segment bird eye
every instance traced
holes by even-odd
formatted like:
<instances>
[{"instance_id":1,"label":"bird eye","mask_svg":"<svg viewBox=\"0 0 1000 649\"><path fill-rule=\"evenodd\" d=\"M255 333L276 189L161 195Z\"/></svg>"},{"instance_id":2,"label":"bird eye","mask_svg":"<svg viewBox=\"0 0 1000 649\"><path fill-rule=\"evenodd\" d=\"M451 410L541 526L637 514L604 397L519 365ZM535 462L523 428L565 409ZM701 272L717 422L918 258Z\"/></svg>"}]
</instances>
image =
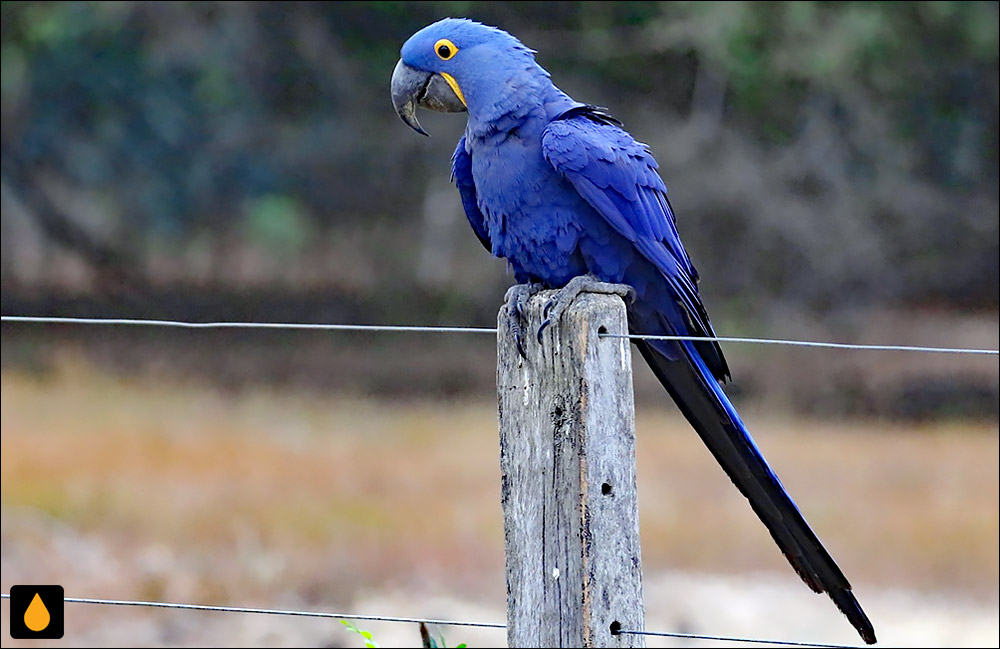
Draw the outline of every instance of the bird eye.
<instances>
[{"instance_id":1,"label":"bird eye","mask_svg":"<svg viewBox=\"0 0 1000 649\"><path fill-rule=\"evenodd\" d=\"M458 49L449 39L440 39L435 43L434 48L437 55L443 60L450 60L457 53Z\"/></svg>"}]
</instances>

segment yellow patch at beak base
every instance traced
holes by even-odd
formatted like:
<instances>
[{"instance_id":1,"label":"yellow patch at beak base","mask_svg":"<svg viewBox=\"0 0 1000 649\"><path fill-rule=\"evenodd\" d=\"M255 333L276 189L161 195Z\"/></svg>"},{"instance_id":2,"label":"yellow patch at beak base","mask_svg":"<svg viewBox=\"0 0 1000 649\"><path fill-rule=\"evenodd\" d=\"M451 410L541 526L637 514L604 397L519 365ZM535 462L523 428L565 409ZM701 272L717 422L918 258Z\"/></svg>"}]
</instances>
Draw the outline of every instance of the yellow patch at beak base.
<instances>
[{"instance_id":1,"label":"yellow patch at beak base","mask_svg":"<svg viewBox=\"0 0 1000 649\"><path fill-rule=\"evenodd\" d=\"M463 94L455 78L450 74L441 72L440 75L449 85L455 94L466 108L467 104Z\"/></svg>"}]
</instances>

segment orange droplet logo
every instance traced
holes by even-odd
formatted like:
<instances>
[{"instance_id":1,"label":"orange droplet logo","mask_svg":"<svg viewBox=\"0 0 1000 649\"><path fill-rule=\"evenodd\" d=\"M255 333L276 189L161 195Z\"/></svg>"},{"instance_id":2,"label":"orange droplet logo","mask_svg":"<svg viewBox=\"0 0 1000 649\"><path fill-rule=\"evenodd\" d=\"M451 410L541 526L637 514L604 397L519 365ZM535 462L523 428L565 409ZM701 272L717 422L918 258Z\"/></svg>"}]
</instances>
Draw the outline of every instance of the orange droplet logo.
<instances>
[{"instance_id":1,"label":"orange droplet logo","mask_svg":"<svg viewBox=\"0 0 1000 649\"><path fill-rule=\"evenodd\" d=\"M25 625L32 631L39 632L45 629L49 624L51 619L49 611L45 606L37 592L26 610L24 616Z\"/></svg>"}]
</instances>

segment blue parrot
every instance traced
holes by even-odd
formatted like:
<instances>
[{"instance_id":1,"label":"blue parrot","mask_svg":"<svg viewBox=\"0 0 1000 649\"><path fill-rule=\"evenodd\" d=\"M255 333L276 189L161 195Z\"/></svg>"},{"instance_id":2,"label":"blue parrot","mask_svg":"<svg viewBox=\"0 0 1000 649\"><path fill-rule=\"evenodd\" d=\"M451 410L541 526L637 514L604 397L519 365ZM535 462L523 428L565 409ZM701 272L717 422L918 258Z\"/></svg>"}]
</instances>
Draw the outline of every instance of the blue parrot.
<instances>
[{"instance_id":1,"label":"blue parrot","mask_svg":"<svg viewBox=\"0 0 1000 649\"><path fill-rule=\"evenodd\" d=\"M544 306L546 315L537 337L582 290L621 292L619 285L629 286L628 319L630 332L641 334L716 337L698 289L698 274L681 242L666 188L650 150L627 133L604 109L575 101L552 83L549 73L536 63L533 51L507 32L469 20L448 18L421 29L405 42L391 80L391 95L396 112L409 127L426 135L415 116L416 106L444 112L468 111L468 123L452 158L452 174L473 231L491 254L506 259L518 284L507 293L507 308L520 317L526 300L543 288L561 290ZM873 626L859 605L844 574L821 543L764 458L720 384L731 376L721 348L716 341L639 341L635 343L651 369L766 527L794 570L813 591L827 593L867 644L876 643ZM513 332L523 353L521 331Z\"/></svg>"}]
</instances>

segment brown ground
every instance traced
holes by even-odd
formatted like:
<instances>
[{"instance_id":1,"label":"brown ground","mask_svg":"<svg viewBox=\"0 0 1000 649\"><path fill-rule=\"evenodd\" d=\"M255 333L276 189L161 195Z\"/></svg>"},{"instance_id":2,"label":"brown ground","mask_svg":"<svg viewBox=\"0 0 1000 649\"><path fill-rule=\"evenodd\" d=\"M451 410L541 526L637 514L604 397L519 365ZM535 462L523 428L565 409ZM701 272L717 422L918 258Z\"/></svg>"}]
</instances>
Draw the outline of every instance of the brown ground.
<instances>
[{"instance_id":1,"label":"brown ground","mask_svg":"<svg viewBox=\"0 0 1000 649\"><path fill-rule=\"evenodd\" d=\"M2 374L2 590L19 583L61 583L69 596L346 611L382 592L442 593L487 607L503 621L503 558L495 410L493 402L384 403L341 396L327 399L259 388L226 395L204 385L115 379L71 363L43 379L11 371ZM995 611L998 597L998 431L996 422L902 425L876 421L817 421L750 411L746 418L766 456L860 593L902 589L975 603ZM766 533L686 424L671 410L640 410L638 419L640 496L644 568L649 588L663 571L726 575L736 580L762 572L796 581ZM317 644L361 646L360 638L326 622L68 605L67 637L75 645ZM413 604L408 610L366 611L392 615L437 614ZM2 638L7 646L9 606L4 600ZM449 642L474 637L450 630Z\"/></svg>"}]
</instances>

